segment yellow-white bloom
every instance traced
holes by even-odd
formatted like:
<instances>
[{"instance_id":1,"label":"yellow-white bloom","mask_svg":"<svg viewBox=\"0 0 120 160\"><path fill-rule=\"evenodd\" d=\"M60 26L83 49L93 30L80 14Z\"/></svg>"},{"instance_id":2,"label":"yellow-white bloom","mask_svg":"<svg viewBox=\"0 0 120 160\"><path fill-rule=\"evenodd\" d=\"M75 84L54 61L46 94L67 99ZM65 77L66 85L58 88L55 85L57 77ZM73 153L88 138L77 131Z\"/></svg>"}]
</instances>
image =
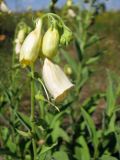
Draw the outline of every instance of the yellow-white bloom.
<instances>
[{"instance_id":1,"label":"yellow-white bloom","mask_svg":"<svg viewBox=\"0 0 120 160\"><path fill-rule=\"evenodd\" d=\"M36 25L35 29L31 32L29 34L24 41L21 48L20 55L20 63L24 65L24 66L29 65L33 63L34 63L37 58L39 53L40 45L42 37L41 35L42 29L42 20L39 19L36 24Z\"/></svg>"},{"instance_id":2,"label":"yellow-white bloom","mask_svg":"<svg viewBox=\"0 0 120 160\"><path fill-rule=\"evenodd\" d=\"M11 13L9 12L11 12L9 8L8 7L5 2L1 1L3 2L0 2L0 11L5 12Z\"/></svg>"},{"instance_id":3,"label":"yellow-white bloom","mask_svg":"<svg viewBox=\"0 0 120 160\"><path fill-rule=\"evenodd\" d=\"M76 16L76 12L75 14L74 10L70 9L68 9L68 16L72 17L73 18L77 17Z\"/></svg>"},{"instance_id":4,"label":"yellow-white bloom","mask_svg":"<svg viewBox=\"0 0 120 160\"><path fill-rule=\"evenodd\" d=\"M64 100L67 95L69 90L74 86L70 81L65 74L58 65L57 65L53 63L48 59L46 58L44 62L42 73L43 79L46 87L51 95L52 95L56 102L60 102L60 101Z\"/></svg>"},{"instance_id":5,"label":"yellow-white bloom","mask_svg":"<svg viewBox=\"0 0 120 160\"><path fill-rule=\"evenodd\" d=\"M21 44L22 43L23 43L25 36L25 29L21 29L18 33L17 38Z\"/></svg>"},{"instance_id":6,"label":"yellow-white bloom","mask_svg":"<svg viewBox=\"0 0 120 160\"><path fill-rule=\"evenodd\" d=\"M68 6L66 7L71 7L73 4L72 0L67 0L66 5Z\"/></svg>"},{"instance_id":7,"label":"yellow-white bloom","mask_svg":"<svg viewBox=\"0 0 120 160\"><path fill-rule=\"evenodd\" d=\"M20 53L21 47L21 43L19 42L17 42L15 46L15 53L18 55Z\"/></svg>"},{"instance_id":8,"label":"yellow-white bloom","mask_svg":"<svg viewBox=\"0 0 120 160\"><path fill-rule=\"evenodd\" d=\"M57 29L56 28L52 28L52 27L48 29L43 38L42 47L42 52L45 57L51 58L57 54L57 51L59 43L59 33Z\"/></svg>"}]
</instances>

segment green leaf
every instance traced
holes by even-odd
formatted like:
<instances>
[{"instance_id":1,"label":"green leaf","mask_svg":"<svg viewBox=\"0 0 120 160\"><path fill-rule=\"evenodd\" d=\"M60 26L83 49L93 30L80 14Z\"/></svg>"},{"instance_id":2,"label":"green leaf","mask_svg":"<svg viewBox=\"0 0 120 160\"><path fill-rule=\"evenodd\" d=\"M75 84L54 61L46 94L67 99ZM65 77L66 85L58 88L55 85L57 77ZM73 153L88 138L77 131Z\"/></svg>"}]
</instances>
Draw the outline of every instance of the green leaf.
<instances>
[{"instance_id":1,"label":"green leaf","mask_svg":"<svg viewBox=\"0 0 120 160\"><path fill-rule=\"evenodd\" d=\"M107 98L107 105L106 112L109 117L112 117L110 116L114 113L116 101L116 95L114 85L112 78L112 76L110 72L108 72L108 86L106 94Z\"/></svg>"},{"instance_id":2,"label":"green leaf","mask_svg":"<svg viewBox=\"0 0 120 160\"><path fill-rule=\"evenodd\" d=\"M78 41L76 39L75 41L75 45L77 53L79 60L80 61L82 61L83 57L81 49Z\"/></svg>"},{"instance_id":3,"label":"green leaf","mask_svg":"<svg viewBox=\"0 0 120 160\"><path fill-rule=\"evenodd\" d=\"M85 119L88 130L93 142L95 152L97 152L98 148L98 144L99 142L97 137L97 133L94 122L93 121L91 117L84 109L85 108L81 108L82 115L84 118Z\"/></svg>"},{"instance_id":4,"label":"green leaf","mask_svg":"<svg viewBox=\"0 0 120 160\"><path fill-rule=\"evenodd\" d=\"M17 149L17 146L13 141L11 134L7 140L6 145L12 153L15 153ZM15 136L15 138L16 138L16 137Z\"/></svg>"},{"instance_id":5,"label":"green leaf","mask_svg":"<svg viewBox=\"0 0 120 160\"><path fill-rule=\"evenodd\" d=\"M30 132L26 132L16 129L18 133L24 137L29 138L33 137L32 136Z\"/></svg>"},{"instance_id":6,"label":"green leaf","mask_svg":"<svg viewBox=\"0 0 120 160\"><path fill-rule=\"evenodd\" d=\"M82 160L90 160L90 154L88 146L84 137L82 136L80 136L77 140L76 142L81 146L79 147L75 147L75 158L77 158L79 160L79 159Z\"/></svg>"},{"instance_id":7,"label":"green leaf","mask_svg":"<svg viewBox=\"0 0 120 160\"><path fill-rule=\"evenodd\" d=\"M85 83L88 79L89 77L89 72L88 67L84 67L83 69L82 67L81 77L81 81L78 81L76 86L77 86L78 91Z\"/></svg>"},{"instance_id":8,"label":"green leaf","mask_svg":"<svg viewBox=\"0 0 120 160\"><path fill-rule=\"evenodd\" d=\"M8 155L12 157L12 158L16 158L19 159L21 158L17 156L16 153L12 153L10 150L4 148L0 148L0 155Z\"/></svg>"},{"instance_id":9,"label":"green leaf","mask_svg":"<svg viewBox=\"0 0 120 160\"><path fill-rule=\"evenodd\" d=\"M93 35L88 41L87 45L85 46L86 48L94 44L100 40L101 39L103 39L98 37L100 36L96 35Z\"/></svg>"},{"instance_id":10,"label":"green leaf","mask_svg":"<svg viewBox=\"0 0 120 160\"><path fill-rule=\"evenodd\" d=\"M60 136L63 140L64 140L68 142L70 142L70 138L66 132L61 128L60 127L60 121L56 121L56 123L54 123L54 126L53 130L51 134L53 141L54 142L56 142Z\"/></svg>"},{"instance_id":11,"label":"green leaf","mask_svg":"<svg viewBox=\"0 0 120 160\"><path fill-rule=\"evenodd\" d=\"M76 145L75 150L75 156L74 154L75 159L80 160L82 160L82 156L84 156L80 153L82 152L80 147L77 147Z\"/></svg>"},{"instance_id":12,"label":"green leaf","mask_svg":"<svg viewBox=\"0 0 120 160\"><path fill-rule=\"evenodd\" d=\"M110 117L110 121L108 125L108 132L115 132L115 124L116 118L116 114L114 114Z\"/></svg>"},{"instance_id":13,"label":"green leaf","mask_svg":"<svg viewBox=\"0 0 120 160\"><path fill-rule=\"evenodd\" d=\"M101 160L118 160L118 159L112 156L107 155L103 155L100 159Z\"/></svg>"},{"instance_id":14,"label":"green leaf","mask_svg":"<svg viewBox=\"0 0 120 160\"><path fill-rule=\"evenodd\" d=\"M56 140L60 137L67 142L70 142L70 137L68 135L63 129L59 127L55 127L55 128L51 134L52 136L53 142L58 141Z\"/></svg>"},{"instance_id":15,"label":"green leaf","mask_svg":"<svg viewBox=\"0 0 120 160\"><path fill-rule=\"evenodd\" d=\"M67 53L69 52L64 51L66 50L61 49L62 54L64 58L65 58L67 62L71 67L74 73L77 74L77 69L78 65L74 59Z\"/></svg>"},{"instance_id":16,"label":"green leaf","mask_svg":"<svg viewBox=\"0 0 120 160\"><path fill-rule=\"evenodd\" d=\"M54 128L57 121L60 121L60 118L65 114L67 113L64 111L63 111L59 113L55 116L54 117L51 123L50 128Z\"/></svg>"},{"instance_id":17,"label":"green leaf","mask_svg":"<svg viewBox=\"0 0 120 160\"><path fill-rule=\"evenodd\" d=\"M44 154L53 148L58 144L56 143L53 144L53 145L49 147L47 146L43 146L39 155L40 157L43 153Z\"/></svg>"},{"instance_id":18,"label":"green leaf","mask_svg":"<svg viewBox=\"0 0 120 160\"><path fill-rule=\"evenodd\" d=\"M86 65L90 65L90 64L94 63L100 59L100 56L96 56L91 58L90 58L86 61Z\"/></svg>"},{"instance_id":19,"label":"green leaf","mask_svg":"<svg viewBox=\"0 0 120 160\"><path fill-rule=\"evenodd\" d=\"M115 135L117 144L116 142L116 149L119 153L120 156L120 129L119 124L117 127L116 125L116 130Z\"/></svg>"},{"instance_id":20,"label":"green leaf","mask_svg":"<svg viewBox=\"0 0 120 160\"><path fill-rule=\"evenodd\" d=\"M58 151L54 153L53 156L55 159L56 160L63 160L61 159L65 160L69 160L69 158L66 152L60 151Z\"/></svg>"},{"instance_id":21,"label":"green leaf","mask_svg":"<svg viewBox=\"0 0 120 160\"><path fill-rule=\"evenodd\" d=\"M40 94L36 94L35 96L36 100L45 101L45 97L44 96Z\"/></svg>"},{"instance_id":22,"label":"green leaf","mask_svg":"<svg viewBox=\"0 0 120 160\"><path fill-rule=\"evenodd\" d=\"M30 120L28 116L22 113L18 112L16 112L16 115L21 123L22 124L23 124L26 129L29 130L31 129L31 125Z\"/></svg>"},{"instance_id":23,"label":"green leaf","mask_svg":"<svg viewBox=\"0 0 120 160\"><path fill-rule=\"evenodd\" d=\"M29 155L25 155L25 160L31 160L31 156Z\"/></svg>"},{"instance_id":24,"label":"green leaf","mask_svg":"<svg viewBox=\"0 0 120 160\"><path fill-rule=\"evenodd\" d=\"M52 155L51 150L48 150L48 151L40 155L39 155L38 159L41 160L52 160Z\"/></svg>"}]
</instances>

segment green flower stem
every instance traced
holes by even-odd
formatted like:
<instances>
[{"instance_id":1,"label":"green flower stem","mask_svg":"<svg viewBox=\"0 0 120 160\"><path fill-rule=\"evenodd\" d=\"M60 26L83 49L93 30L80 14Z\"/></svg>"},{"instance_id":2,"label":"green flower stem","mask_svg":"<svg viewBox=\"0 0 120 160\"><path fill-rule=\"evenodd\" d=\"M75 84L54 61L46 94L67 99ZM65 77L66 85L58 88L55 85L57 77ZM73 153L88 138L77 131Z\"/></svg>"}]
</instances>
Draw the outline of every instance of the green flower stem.
<instances>
[{"instance_id":1,"label":"green flower stem","mask_svg":"<svg viewBox=\"0 0 120 160\"><path fill-rule=\"evenodd\" d=\"M36 160L36 156L37 152L36 148L36 144L34 136L35 134L35 117L34 119L35 111L35 92L34 77L34 65L31 65L31 118L30 116L32 131L33 134L32 143L34 156L33 160Z\"/></svg>"},{"instance_id":2,"label":"green flower stem","mask_svg":"<svg viewBox=\"0 0 120 160\"><path fill-rule=\"evenodd\" d=\"M42 19L43 19L47 17L51 17L49 16L54 17L59 21L60 23L61 21L62 26L66 26L65 25L62 19L60 19L62 18L57 15L53 13L48 13L44 15L43 14Z\"/></svg>"},{"instance_id":3,"label":"green flower stem","mask_svg":"<svg viewBox=\"0 0 120 160\"><path fill-rule=\"evenodd\" d=\"M15 63L15 59L16 59L14 50L13 49L12 60L12 67L11 78L11 82L12 90L15 91L16 87L15 89L16 81L15 76L16 70L14 68ZM11 102L11 106L10 110L11 114L11 122L15 125L16 116L15 115L16 109L17 111L18 104L16 104L16 102L14 98L15 97L12 97ZM13 137L15 137L15 133L13 128L11 128L12 130L12 135L14 142L15 143L16 143L16 139Z\"/></svg>"}]
</instances>

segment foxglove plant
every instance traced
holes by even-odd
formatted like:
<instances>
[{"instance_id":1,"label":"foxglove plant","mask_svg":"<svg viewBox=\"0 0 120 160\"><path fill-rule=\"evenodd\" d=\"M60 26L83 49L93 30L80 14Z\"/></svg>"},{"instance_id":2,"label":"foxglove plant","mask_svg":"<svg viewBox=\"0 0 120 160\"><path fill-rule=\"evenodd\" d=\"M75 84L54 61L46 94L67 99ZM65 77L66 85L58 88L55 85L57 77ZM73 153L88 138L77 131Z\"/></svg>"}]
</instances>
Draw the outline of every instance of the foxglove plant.
<instances>
[{"instance_id":1,"label":"foxglove plant","mask_svg":"<svg viewBox=\"0 0 120 160\"><path fill-rule=\"evenodd\" d=\"M30 66L31 68L31 114L30 119L31 125L31 129L29 132L32 142L34 156L34 160L38 159L37 158L37 145L36 141L35 136L34 137L36 131L35 128L35 81L34 66L37 59L41 58L44 62L42 70L42 76L46 87L49 92L56 102L61 102L67 97L69 89L70 90L74 86L70 81L65 74L58 65L54 64L52 61L57 52L59 46L66 45L71 41L72 37L72 33L70 29L65 25L61 18L57 15L52 13L47 13L49 14L45 14L42 18L37 19L35 29L31 32L28 35L25 39L21 47L20 52L19 60L22 66L25 67ZM44 35L42 34L44 30L44 19L45 19L48 18L50 25ZM18 131L21 135L22 131ZM21 32L20 35L22 34Z\"/></svg>"}]
</instances>

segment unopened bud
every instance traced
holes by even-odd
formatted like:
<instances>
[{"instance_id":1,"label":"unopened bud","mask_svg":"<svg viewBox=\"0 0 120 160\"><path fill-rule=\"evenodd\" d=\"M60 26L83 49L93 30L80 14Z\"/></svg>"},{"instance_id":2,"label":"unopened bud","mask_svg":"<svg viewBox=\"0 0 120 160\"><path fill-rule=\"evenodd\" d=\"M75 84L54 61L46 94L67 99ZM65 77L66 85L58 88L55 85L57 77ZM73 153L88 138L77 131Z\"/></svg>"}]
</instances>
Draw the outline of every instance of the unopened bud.
<instances>
[{"instance_id":1,"label":"unopened bud","mask_svg":"<svg viewBox=\"0 0 120 160\"><path fill-rule=\"evenodd\" d=\"M65 64L64 71L67 75L71 75L72 73L72 68L70 66L66 65Z\"/></svg>"},{"instance_id":2,"label":"unopened bud","mask_svg":"<svg viewBox=\"0 0 120 160\"><path fill-rule=\"evenodd\" d=\"M71 41L73 37L72 32L69 28L65 27L64 30L64 31L60 39L60 44L62 45L66 45Z\"/></svg>"},{"instance_id":3,"label":"unopened bud","mask_svg":"<svg viewBox=\"0 0 120 160\"><path fill-rule=\"evenodd\" d=\"M21 29L18 33L17 39L18 39L20 43L23 43L25 36L25 29Z\"/></svg>"},{"instance_id":4,"label":"unopened bud","mask_svg":"<svg viewBox=\"0 0 120 160\"><path fill-rule=\"evenodd\" d=\"M42 48L42 52L44 56L50 58L54 57L57 53L57 51L59 43L59 33L57 29L55 28L51 28L53 27L49 28L47 32L45 34L43 38Z\"/></svg>"},{"instance_id":5,"label":"unopened bud","mask_svg":"<svg viewBox=\"0 0 120 160\"><path fill-rule=\"evenodd\" d=\"M67 7L71 7L73 4L72 0L67 0L67 4L66 2Z\"/></svg>"}]
</instances>

